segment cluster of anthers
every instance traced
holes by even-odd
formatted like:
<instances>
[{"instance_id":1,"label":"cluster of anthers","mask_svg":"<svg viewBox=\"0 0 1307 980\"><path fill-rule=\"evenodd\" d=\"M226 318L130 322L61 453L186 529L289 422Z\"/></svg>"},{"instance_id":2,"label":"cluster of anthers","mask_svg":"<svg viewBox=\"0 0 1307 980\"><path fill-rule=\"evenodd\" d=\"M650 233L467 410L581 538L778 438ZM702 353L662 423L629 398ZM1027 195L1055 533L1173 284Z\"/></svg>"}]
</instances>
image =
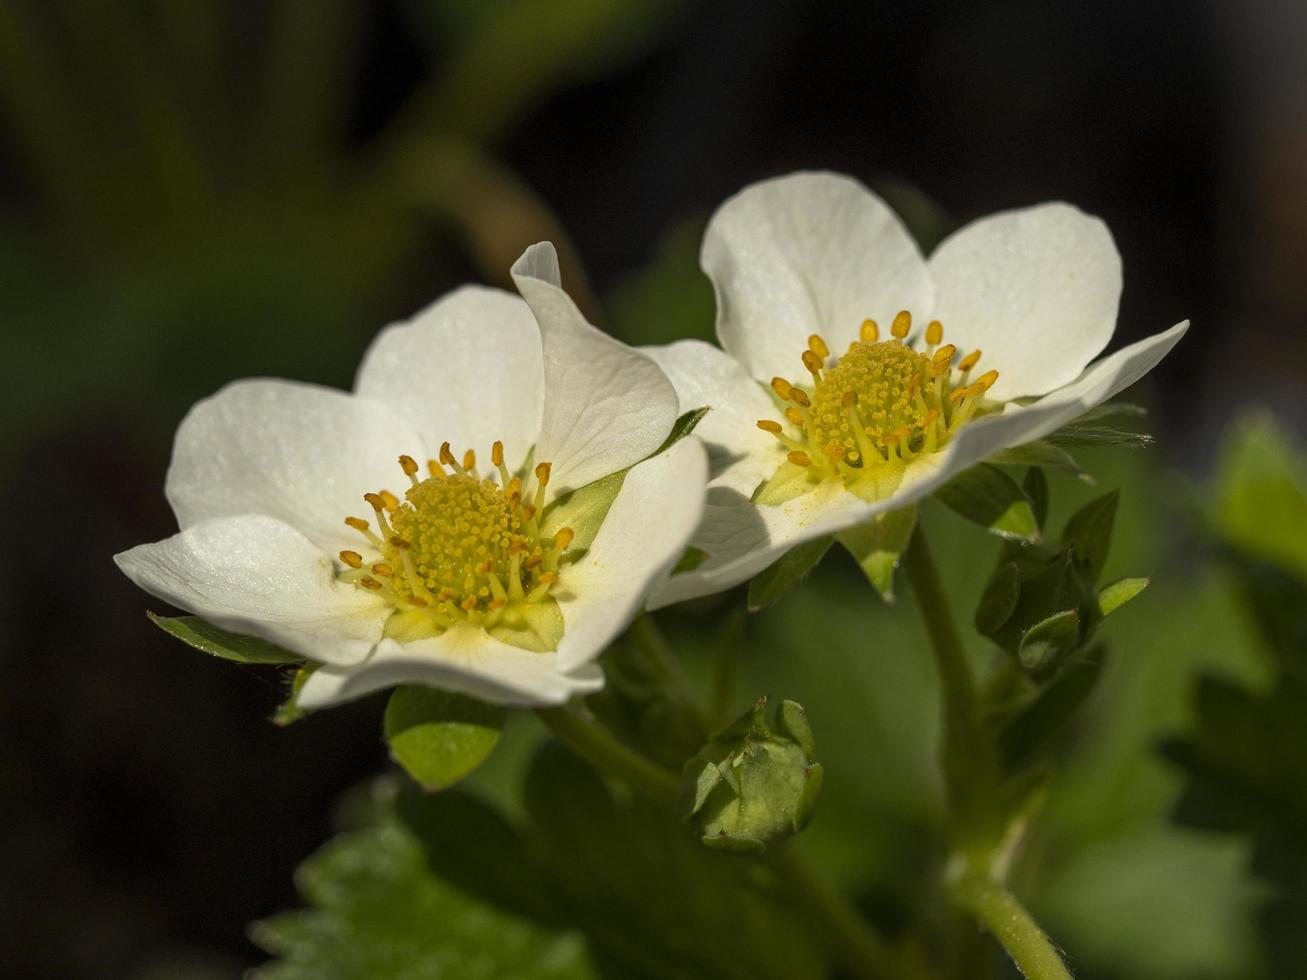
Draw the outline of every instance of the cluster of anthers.
<instances>
[{"instance_id":1,"label":"cluster of anthers","mask_svg":"<svg viewBox=\"0 0 1307 980\"><path fill-rule=\"evenodd\" d=\"M540 521L552 464L540 462L525 481L506 469L502 442L495 441L490 457L499 481L479 475L475 451L468 450L460 463L446 442L441 447L438 460L427 460L428 477L420 478L420 465L410 456L400 456L398 462L411 484L403 500L385 489L363 495L374 512L375 529L367 519L350 516L344 522L362 535L379 560L369 562L358 551L340 551L340 578L384 598L395 610L386 624L386 635L404 641L437 634L462 621L488 630L500 625L512 627L528 606L548 600L575 533L566 527L549 536L542 535Z\"/></svg>"},{"instance_id":2,"label":"cluster of anthers","mask_svg":"<svg viewBox=\"0 0 1307 980\"><path fill-rule=\"evenodd\" d=\"M972 381L970 376L982 353L976 349L954 364L957 348L943 343L943 325L935 319L924 330L925 351L915 350L907 341L913 323L908 310L895 315L889 340L881 341L878 324L869 318L862 323L859 338L829 367L830 350L821 336L811 335L801 360L811 376L811 384L796 384L776 376L770 384L791 429L772 419L758 420L757 427L774 435L788 450L788 461L820 478L839 477L849 486L867 478L878 480L885 473L941 448L955 432L980 412L987 411L983 396L998 378L998 371L988 371Z\"/></svg>"}]
</instances>

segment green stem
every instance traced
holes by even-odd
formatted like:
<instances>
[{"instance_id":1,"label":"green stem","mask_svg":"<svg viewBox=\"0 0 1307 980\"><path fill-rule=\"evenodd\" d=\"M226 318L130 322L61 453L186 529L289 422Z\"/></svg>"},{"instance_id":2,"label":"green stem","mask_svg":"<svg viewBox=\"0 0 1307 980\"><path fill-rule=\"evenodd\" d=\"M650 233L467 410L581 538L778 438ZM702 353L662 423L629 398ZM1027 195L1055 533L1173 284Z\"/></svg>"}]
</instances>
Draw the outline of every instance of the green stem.
<instances>
[{"instance_id":1,"label":"green stem","mask_svg":"<svg viewBox=\"0 0 1307 980\"><path fill-rule=\"evenodd\" d=\"M943 767L953 814L967 831L983 832L985 821L981 811L992 788L996 764L994 744L979 721L976 684L922 528L919 523L910 540L905 556L905 566L931 645L940 677L943 705Z\"/></svg>"},{"instance_id":2,"label":"green stem","mask_svg":"<svg viewBox=\"0 0 1307 980\"><path fill-rule=\"evenodd\" d=\"M553 734L571 748L576 754L599 770L622 780L652 799L669 807L676 807L679 794L678 780L674 774L627 747L606 732L565 707L537 708L536 713Z\"/></svg>"},{"instance_id":3,"label":"green stem","mask_svg":"<svg viewBox=\"0 0 1307 980\"><path fill-rule=\"evenodd\" d=\"M847 965L863 978L897 978L905 975L890 968L894 962L884 943L839 891L791 845L782 849L773 866L800 900L799 905L809 911L838 943ZM625 782L666 808L675 810L679 800L679 782L673 773L625 746L604 730L564 707L536 708L536 713L549 730L582 758L600 770Z\"/></svg>"},{"instance_id":4,"label":"green stem","mask_svg":"<svg viewBox=\"0 0 1307 980\"><path fill-rule=\"evenodd\" d=\"M655 669L662 675L662 679L691 712L705 737L713 730L713 726L697 692L670 647L664 634L651 613L645 612L636 619L632 627L633 634L642 646Z\"/></svg>"},{"instance_id":5,"label":"green stem","mask_svg":"<svg viewBox=\"0 0 1307 980\"><path fill-rule=\"evenodd\" d=\"M1072 980L1072 975L1055 946L1016 897L990 878L976 873L967 873L960 878L953 890L954 899L985 925L1006 951L1023 976L1029 980Z\"/></svg>"}]
</instances>

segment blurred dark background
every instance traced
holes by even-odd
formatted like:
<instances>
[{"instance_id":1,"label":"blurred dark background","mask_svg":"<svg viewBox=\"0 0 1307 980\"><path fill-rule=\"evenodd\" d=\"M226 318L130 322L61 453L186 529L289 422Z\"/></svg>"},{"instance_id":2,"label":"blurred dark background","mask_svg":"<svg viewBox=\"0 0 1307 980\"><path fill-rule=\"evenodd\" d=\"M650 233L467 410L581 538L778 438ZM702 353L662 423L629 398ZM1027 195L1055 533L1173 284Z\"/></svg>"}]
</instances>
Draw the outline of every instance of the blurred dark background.
<instances>
[{"instance_id":1,"label":"blurred dark background","mask_svg":"<svg viewBox=\"0 0 1307 980\"><path fill-rule=\"evenodd\" d=\"M524 245L549 237L563 245L567 283L597 321L632 343L711 333L711 293L693 269L698 237L711 208L749 181L799 168L848 171L883 191L928 245L960 221L1006 207L1064 198L1107 220L1125 260L1126 282L1118 340L1131 341L1191 317L1192 332L1154 377L1152 430L1162 439L1153 464L1203 477L1225 425L1242 404L1265 403L1302 431L1307 340L1307 6L1288 0L1243 5L1172 0L693 3L664 0L359 0L11 0L0 5L0 316L6 371L0 394L0 489L6 557L0 564L0 974L9 979L231 977L264 958L245 938L246 922L295 903L293 868L329 835L331 801L385 763L375 699L280 729L266 722L285 692L275 670L234 667L184 649L145 620L150 601L115 571L110 555L176 529L161 491L172 431L188 406L232 378L274 374L344 387L374 331L467 279L501 283Z\"/></svg>"}]
</instances>

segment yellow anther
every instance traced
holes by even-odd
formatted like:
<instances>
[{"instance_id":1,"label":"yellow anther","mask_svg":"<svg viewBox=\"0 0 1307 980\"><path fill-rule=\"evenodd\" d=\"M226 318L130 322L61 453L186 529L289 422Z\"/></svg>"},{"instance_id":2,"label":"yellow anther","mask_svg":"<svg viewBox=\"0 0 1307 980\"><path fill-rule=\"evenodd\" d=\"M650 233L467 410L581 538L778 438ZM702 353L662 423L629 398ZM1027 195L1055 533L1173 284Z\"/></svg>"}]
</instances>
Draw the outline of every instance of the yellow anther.
<instances>
[{"instance_id":1,"label":"yellow anther","mask_svg":"<svg viewBox=\"0 0 1307 980\"><path fill-rule=\"evenodd\" d=\"M852 390L847 390L843 395L841 400L844 407L848 408L858 404L858 395L856 391Z\"/></svg>"},{"instance_id":2,"label":"yellow anther","mask_svg":"<svg viewBox=\"0 0 1307 980\"><path fill-rule=\"evenodd\" d=\"M809 335L808 342L808 346L811 351L823 360L829 357L830 352L828 347L823 338L817 334Z\"/></svg>"},{"instance_id":3,"label":"yellow anther","mask_svg":"<svg viewBox=\"0 0 1307 980\"><path fill-rule=\"evenodd\" d=\"M458 467L458 462L451 450L450 443L446 440L441 446L439 453L439 461L444 465L456 468Z\"/></svg>"},{"instance_id":4,"label":"yellow anther","mask_svg":"<svg viewBox=\"0 0 1307 980\"><path fill-rule=\"evenodd\" d=\"M542 462L536 466L534 471L538 482L542 488L547 486L551 475L552 464L548 462Z\"/></svg>"},{"instance_id":5,"label":"yellow anther","mask_svg":"<svg viewBox=\"0 0 1307 980\"><path fill-rule=\"evenodd\" d=\"M911 328L912 318L909 311L903 310L896 314L892 323L891 332L894 337L901 340L907 337Z\"/></svg>"},{"instance_id":6,"label":"yellow anther","mask_svg":"<svg viewBox=\"0 0 1307 980\"><path fill-rule=\"evenodd\" d=\"M357 584L370 591L380 591L384 588L381 583L369 577L363 577Z\"/></svg>"},{"instance_id":7,"label":"yellow anther","mask_svg":"<svg viewBox=\"0 0 1307 980\"><path fill-rule=\"evenodd\" d=\"M471 612L476 608L477 601L475 596L469 595L464 598L459 604L462 609L466 612Z\"/></svg>"},{"instance_id":8,"label":"yellow anther","mask_svg":"<svg viewBox=\"0 0 1307 980\"><path fill-rule=\"evenodd\" d=\"M398 507L400 502L398 497L390 491L384 489L377 492L383 502L385 509L389 512L395 511Z\"/></svg>"},{"instance_id":9,"label":"yellow anther","mask_svg":"<svg viewBox=\"0 0 1307 980\"><path fill-rule=\"evenodd\" d=\"M473 471L476 467L476 455L474 450L468 449L464 455L463 466L466 471Z\"/></svg>"},{"instance_id":10,"label":"yellow anther","mask_svg":"<svg viewBox=\"0 0 1307 980\"><path fill-rule=\"evenodd\" d=\"M925 336L926 342L931 345L937 345L942 341L943 335L943 324L938 320L932 320L928 325L926 329Z\"/></svg>"},{"instance_id":11,"label":"yellow anther","mask_svg":"<svg viewBox=\"0 0 1307 980\"><path fill-rule=\"evenodd\" d=\"M387 578L391 577L395 574L394 569L391 565L383 562L377 562L370 567L374 574Z\"/></svg>"},{"instance_id":12,"label":"yellow anther","mask_svg":"<svg viewBox=\"0 0 1307 980\"><path fill-rule=\"evenodd\" d=\"M361 518L355 517L348 517L343 520L346 525L358 531L365 533L369 533L371 528L369 522Z\"/></svg>"},{"instance_id":13,"label":"yellow anther","mask_svg":"<svg viewBox=\"0 0 1307 980\"><path fill-rule=\"evenodd\" d=\"M879 340L879 327L877 322L873 319L868 318L863 321L860 327L859 335L862 342L870 344L875 343Z\"/></svg>"},{"instance_id":14,"label":"yellow anther","mask_svg":"<svg viewBox=\"0 0 1307 980\"><path fill-rule=\"evenodd\" d=\"M982 352L980 349L976 349L962 358L958 365L959 370L966 372L972 369L980 359Z\"/></svg>"},{"instance_id":15,"label":"yellow anther","mask_svg":"<svg viewBox=\"0 0 1307 980\"><path fill-rule=\"evenodd\" d=\"M502 441L497 440L492 444L491 457L492 464L496 467L502 466L504 462L504 449Z\"/></svg>"},{"instance_id":16,"label":"yellow anther","mask_svg":"<svg viewBox=\"0 0 1307 980\"><path fill-rule=\"evenodd\" d=\"M532 570L539 566L543 560L543 554L537 552L533 554L525 561L524 566L527 570Z\"/></svg>"},{"instance_id":17,"label":"yellow anther","mask_svg":"<svg viewBox=\"0 0 1307 980\"><path fill-rule=\"evenodd\" d=\"M419 608L426 608L429 604L425 598L415 595L407 597L407 601L412 605Z\"/></svg>"},{"instance_id":18,"label":"yellow anther","mask_svg":"<svg viewBox=\"0 0 1307 980\"><path fill-rule=\"evenodd\" d=\"M798 405L804 408L810 407L811 402L807 394L801 388L793 387L789 393L789 399Z\"/></svg>"},{"instance_id":19,"label":"yellow anther","mask_svg":"<svg viewBox=\"0 0 1307 980\"><path fill-rule=\"evenodd\" d=\"M555 533L554 538L555 547L561 550L565 550L571 543L574 540L575 534L571 528L565 527Z\"/></svg>"},{"instance_id":20,"label":"yellow anther","mask_svg":"<svg viewBox=\"0 0 1307 980\"><path fill-rule=\"evenodd\" d=\"M971 390L970 387L964 387L953 390L949 395L949 401L952 403L957 403L969 396Z\"/></svg>"},{"instance_id":21,"label":"yellow anther","mask_svg":"<svg viewBox=\"0 0 1307 980\"><path fill-rule=\"evenodd\" d=\"M786 418L793 424L800 427L804 426L805 420L803 413L798 407L791 406L786 408L784 413Z\"/></svg>"},{"instance_id":22,"label":"yellow anther","mask_svg":"<svg viewBox=\"0 0 1307 980\"><path fill-rule=\"evenodd\" d=\"M990 370L978 378L972 387L979 389L978 393L985 393L997 380L1000 373L996 370Z\"/></svg>"},{"instance_id":23,"label":"yellow anther","mask_svg":"<svg viewBox=\"0 0 1307 980\"><path fill-rule=\"evenodd\" d=\"M789 453L787 457L790 462L801 467L810 467L812 464L811 458L804 452L795 450Z\"/></svg>"},{"instance_id":24,"label":"yellow anther","mask_svg":"<svg viewBox=\"0 0 1307 980\"><path fill-rule=\"evenodd\" d=\"M767 432L778 435L783 431L783 427L779 423L772 420L764 419L757 421L756 425L760 429Z\"/></svg>"},{"instance_id":25,"label":"yellow anther","mask_svg":"<svg viewBox=\"0 0 1307 980\"><path fill-rule=\"evenodd\" d=\"M388 542L391 546L402 551L410 550L412 546L411 542L397 535L392 535Z\"/></svg>"},{"instance_id":26,"label":"yellow anther","mask_svg":"<svg viewBox=\"0 0 1307 980\"><path fill-rule=\"evenodd\" d=\"M385 501L378 493L370 492L364 494L363 500L372 506L375 511L380 512L384 510L385 506Z\"/></svg>"},{"instance_id":27,"label":"yellow anther","mask_svg":"<svg viewBox=\"0 0 1307 980\"><path fill-rule=\"evenodd\" d=\"M802 360L805 367L810 373L819 374L822 367L822 358L811 350L805 350L802 354Z\"/></svg>"},{"instance_id":28,"label":"yellow anther","mask_svg":"<svg viewBox=\"0 0 1307 980\"><path fill-rule=\"evenodd\" d=\"M947 368L951 363L952 359L955 354L957 349L955 345L951 344L946 344L935 351L932 357L932 364L937 371Z\"/></svg>"},{"instance_id":29,"label":"yellow anther","mask_svg":"<svg viewBox=\"0 0 1307 980\"><path fill-rule=\"evenodd\" d=\"M559 579L558 573L554 571L547 571L537 576L537 582L543 584L551 584Z\"/></svg>"},{"instance_id":30,"label":"yellow anther","mask_svg":"<svg viewBox=\"0 0 1307 980\"><path fill-rule=\"evenodd\" d=\"M427 464L429 474L433 477L436 477L445 475L445 471L438 461L434 459L428 459Z\"/></svg>"},{"instance_id":31,"label":"yellow anther","mask_svg":"<svg viewBox=\"0 0 1307 980\"><path fill-rule=\"evenodd\" d=\"M351 550L342 550L339 554L339 558L343 563L351 568L357 569L362 567L363 563L362 556L358 553Z\"/></svg>"},{"instance_id":32,"label":"yellow anther","mask_svg":"<svg viewBox=\"0 0 1307 980\"><path fill-rule=\"evenodd\" d=\"M520 478L515 476L509 482L505 488L505 494L509 499L511 504L515 506L520 502L522 487Z\"/></svg>"},{"instance_id":33,"label":"yellow anther","mask_svg":"<svg viewBox=\"0 0 1307 980\"><path fill-rule=\"evenodd\" d=\"M792 387L790 383L781 377L774 377L770 383L773 390L780 398L785 399L789 397Z\"/></svg>"},{"instance_id":34,"label":"yellow anther","mask_svg":"<svg viewBox=\"0 0 1307 980\"><path fill-rule=\"evenodd\" d=\"M406 476L412 477L419 471L419 467L417 463L411 456L405 455L401 455L398 460L399 464Z\"/></svg>"}]
</instances>

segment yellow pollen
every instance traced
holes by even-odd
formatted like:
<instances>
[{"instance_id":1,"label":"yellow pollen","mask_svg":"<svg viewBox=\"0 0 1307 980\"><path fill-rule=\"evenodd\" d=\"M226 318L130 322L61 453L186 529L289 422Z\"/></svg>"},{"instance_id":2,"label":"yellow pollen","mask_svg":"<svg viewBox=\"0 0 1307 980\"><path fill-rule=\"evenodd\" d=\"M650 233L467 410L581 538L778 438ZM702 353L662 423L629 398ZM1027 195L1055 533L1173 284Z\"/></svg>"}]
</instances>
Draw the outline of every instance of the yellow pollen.
<instances>
[{"instance_id":1,"label":"yellow pollen","mask_svg":"<svg viewBox=\"0 0 1307 980\"><path fill-rule=\"evenodd\" d=\"M355 569L361 568L363 564L362 556L356 552L348 550L344 550L339 553L340 560L346 565Z\"/></svg>"},{"instance_id":2,"label":"yellow pollen","mask_svg":"<svg viewBox=\"0 0 1307 980\"><path fill-rule=\"evenodd\" d=\"M352 528L361 532L370 533L370 523L363 519L356 517L348 517L344 519L344 523Z\"/></svg>"},{"instance_id":3,"label":"yellow pollen","mask_svg":"<svg viewBox=\"0 0 1307 980\"><path fill-rule=\"evenodd\" d=\"M931 346L937 345L943 340L943 324L938 320L932 320L928 325L925 334L926 342Z\"/></svg>"},{"instance_id":4,"label":"yellow pollen","mask_svg":"<svg viewBox=\"0 0 1307 980\"><path fill-rule=\"evenodd\" d=\"M997 380L1000 374L995 370L990 370L978 378L972 387L978 388L980 393L988 390Z\"/></svg>"},{"instance_id":5,"label":"yellow pollen","mask_svg":"<svg viewBox=\"0 0 1307 980\"><path fill-rule=\"evenodd\" d=\"M556 532L554 538L555 546L560 550L565 550L571 543L574 539L575 535L573 529L565 527Z\"/></svg>"},{"instance_id":6,"label":"yellow pollen","mask_svg":"<svg viewBox=\"0 0 1307 980\"><path fill-rule=\"evenodd\" d=\"M789 461L801 467L808 467L812 465L811 458L805 452L799 451L793 451L787 454Z\"/></svg>"},{"instance_id":7,"label":"yellow pollen","mask_svg":"<svg viewBox=\"0 0 1307 980\"><path fill-rule=\"evenodd\" d=\"M502 466L504 462L504 449L502 441L496 440L493 444L491 454L492 464L496 467Z\"/></svg>"},{"instance_id":8,"label":"yellow pollen","mask_svg":"<svg viewBox=\"0 0 1307 980\"><path fill-rule=\"evenodd\" d=\"M543 462L535 467L535 475L541 487L547 486L551 473L551 464L547 462Z\"/></svg>"},{"instance_id":9,"label":"yellow pollen","mask_svg":"<svg viewBox=\"0 0 1307 980\"><path fill-rule=\"evenodd\" d=\"M764 420L757 420L757 427L762 430L774 434L779 434L783 431L783 427L779 423L772 420Z\"/></svg>"},{"instance_id":10,"label":"yellow pollen","mask_svg":"<svg viewBox=\"0 0 1307 980\"><path fill-rule=\"evenodd\" d=\"M830 352L828 346L820 335L814 334L808 338L808 347L817 357L823 360L829 356Z\"/></svg>"},{"instance_id":11,"label":"yellow pollen","mask_svg":"<svg viewBox=\"0 0 1307 980\"><path fill-rule=\"evenodd\" d=\"M977 349L968 354L957 365L960 371L966 372L972 369L980 359L982 351Z\"/></svg>"},{"instance_id":12,"label":"yellow pollen","mask_svg":"<svg viewBox=\"0 0 1307 980\"><path fill-rule=\"evenodd\" d=\"M399 498L394 494L387 490L383 490L379 491L379 495L384 505L385 509L389 512L393 512L399 505Z\"/></svg>"},{"instance_id":13,"label":"yellow pollen","mask_svg":"<svg viewBox=\"0 0 1307 980\"><path fill-rule=\"evenodd\" d=\"M932 362L937 370L942 370L948 367L951 363L952 359L956 352L956 346L952 344L948 344L939 348L932 356Z\"/></svg>"},{"instance_id":14,"label":"yellow pollen","mask_svg":"<svg viewBox=\"0 0 1307 980\"><path fill-rule=\"evenodd\" d=\"M879 326L875 320L868 318L863 321L860 327L860 340L864 343L876 343L879 339Z\"/></svg>"},{"instance_id":15,"label":"yellow pollen","mask_svg":"<svg viewBox=\"0 0 1307 980\"><path fill-rule=\"evenodd\" d=\"M791 406L786 409L784 413L786 418L793 424L800 427L804 425L805 421L803 413L799 408Z\"/></svg>"},{"instance_id":16,"label":"yellow pollen","mask_svg":"<svg viewBox=\"0 0 1307 980\"><path fill-rule=\"evenodd\" d=\"M811 406L811 402L806 392L799 388L795 387L790 389L789 396L790 400L801 407L806 408Z\"/></svg>"},{"instance_id":17,"label":"yellow pollen","mask_svg":"<svg viewBox=\"0 0 1307 980\"><path fill-rule=\"evenodd\" d=\"M812 373L816 374L820 372L822 365L822 358L812 350L805 350L802 355L802 360L805 367Z\"/></svg>"},{"instance_id":18,"label":"yellow pollen","mask_svg":"<svg viewBox=\"0 0 1307 980\"><path fill-rule=\"evenodd\" d=\"M770 383L773 390L781 399L788 399L792 387L789 382L782 378L778 377L774 377Z\"/></svg>"}]
</instances>

